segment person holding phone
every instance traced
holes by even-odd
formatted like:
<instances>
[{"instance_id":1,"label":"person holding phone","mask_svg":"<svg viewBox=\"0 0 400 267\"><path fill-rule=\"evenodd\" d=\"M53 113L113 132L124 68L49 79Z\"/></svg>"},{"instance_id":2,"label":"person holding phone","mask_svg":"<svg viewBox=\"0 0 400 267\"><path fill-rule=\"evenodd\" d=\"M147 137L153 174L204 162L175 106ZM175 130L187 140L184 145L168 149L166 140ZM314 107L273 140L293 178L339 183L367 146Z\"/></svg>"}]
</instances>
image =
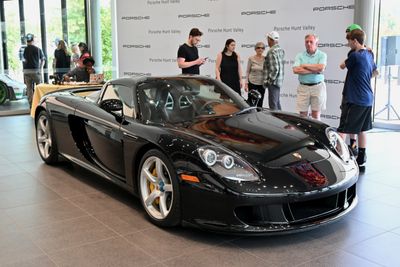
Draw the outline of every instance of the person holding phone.
<instances>
[{"instance_id":1,"label":"person holding phone","mask_svg":"<svg viewBox=\"0 0 400 267\"><path fill-rule=\"evenodd\" d=\"M200 66L206 62L207 58L199 58L198 51L196 46L201 40L202 33L198 28L194 28L190 31L188 41L179 47L177 55L177 59L178 67L182 69L182 74L200 74Z\"/></svg>"}]
</instances>

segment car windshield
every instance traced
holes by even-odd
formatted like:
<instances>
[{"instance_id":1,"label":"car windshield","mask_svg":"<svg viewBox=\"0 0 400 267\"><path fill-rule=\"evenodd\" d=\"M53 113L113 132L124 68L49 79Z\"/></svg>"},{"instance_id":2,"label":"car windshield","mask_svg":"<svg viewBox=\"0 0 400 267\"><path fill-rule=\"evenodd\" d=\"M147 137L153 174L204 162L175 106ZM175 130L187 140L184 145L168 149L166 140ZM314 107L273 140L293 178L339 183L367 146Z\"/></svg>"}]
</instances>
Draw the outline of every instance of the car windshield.
<instances>
[{"instance_id":1,"label":"car windshield","mask_svg":"<svg viewBox=\"0 0 400 267\"><path fill-rule=\"evenodd\" d=\"M190 121L198 118L207 117L225 116L234 114L241 110L249 107L245 100L231 89L223 84L209 79L190 77L182 77L178 78L166 78L149 81L139 86L138 91L138 101L141 109L142 117L145 121L176 123Z\"/></svg>"}]
</instances>

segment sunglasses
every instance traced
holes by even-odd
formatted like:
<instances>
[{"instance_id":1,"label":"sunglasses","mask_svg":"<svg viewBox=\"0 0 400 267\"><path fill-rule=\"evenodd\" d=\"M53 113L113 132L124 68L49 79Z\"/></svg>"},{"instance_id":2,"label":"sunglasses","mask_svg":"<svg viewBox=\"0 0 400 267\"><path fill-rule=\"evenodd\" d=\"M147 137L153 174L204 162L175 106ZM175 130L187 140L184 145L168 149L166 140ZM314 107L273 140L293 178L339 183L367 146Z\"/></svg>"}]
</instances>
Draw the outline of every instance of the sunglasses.
<instances>
[{"instance_id":1,"label":"sunglasses","mask_svg":"<svg viewBox=\"0 0 400 267\"><path fill-rule=\"evenodd\" d=\"M256 47L256 49L265 49L265 47Z\"/></svg>"}]
</instances>

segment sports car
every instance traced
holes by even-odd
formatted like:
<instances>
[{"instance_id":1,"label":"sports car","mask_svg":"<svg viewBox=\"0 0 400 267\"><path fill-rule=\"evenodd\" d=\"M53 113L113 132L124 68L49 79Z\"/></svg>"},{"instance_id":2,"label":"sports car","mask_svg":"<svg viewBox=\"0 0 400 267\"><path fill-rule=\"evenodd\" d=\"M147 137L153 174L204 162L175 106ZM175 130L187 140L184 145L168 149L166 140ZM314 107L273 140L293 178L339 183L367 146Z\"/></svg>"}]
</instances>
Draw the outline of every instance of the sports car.
<instances>
[{"instance_id":1,"label":"sports car","mask_svg":"<svg viewBox=\"0 0 400 267\"><path fill-rule=\"evenodd\" d=\"M332 127L318 121L300 117L295 114L251 106L239 95L220 81L202 76L180 76L121 78L109 81L100 88L69 89L44 95L35 112L36 137L39 154L45 163L53 164L62 159L67 159L117 184L139 198L151 222L159 226L170 227L180 225L191 226L218 232L242 234L269 234L295 232L313 228L335 221L351 211L357 205L356 183L358 179L359 169L345 142Z\"/></svg>"},{"instance_id":2,"label":"sports car","mask_svg":"<svg viewBox=\"0 0 400 267\"><path fill-rule=\"evenodd\" d=\"M14 80L6 74L0 74L0 105L4 103L7 99L12 100L18 100L22 98L25 93L26 89L26 85L25 84L18 81Z\"/></svg>"}]
</instances>

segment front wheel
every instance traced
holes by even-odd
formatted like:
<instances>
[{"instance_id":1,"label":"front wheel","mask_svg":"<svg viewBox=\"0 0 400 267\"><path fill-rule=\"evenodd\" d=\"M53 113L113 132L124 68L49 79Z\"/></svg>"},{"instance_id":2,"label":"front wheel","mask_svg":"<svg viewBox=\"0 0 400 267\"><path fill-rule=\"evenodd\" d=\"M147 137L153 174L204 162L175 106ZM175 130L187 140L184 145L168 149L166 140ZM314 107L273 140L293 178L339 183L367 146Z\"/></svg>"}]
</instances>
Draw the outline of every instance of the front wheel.
<instances>
[{"instance_id":1,"label":"front wheel","mask_svg":"<svg viewBox=\"0 0 400 267\"><path fill-rule=\"evenodd\" d=\"M175 171L170 161L163 153L155 149L151 149L143 157L140 164L139 173L139 191L142 204L152 222L158 226L171 227L180 224L180 198L178 182Z\"/></svg>"},{"instance_id":2,"label":"front wheel","mask_svg":"<svg viewBox=\"0 0 400 267\"><path fill-rule=\"evenodd\" d=\"M40 155L44 162L48 164L53 164L58 162L58 150L57 145L55 139L53 135L53 131L49 116L47 112L43 110L39 114L36 121L36 141L38 150Z\"/></svg>"},{"instance_id":3,"label":"front wheel","mask_svg":"<svg viewBox=\"0 0 400 267\"><path fill-rule=\"evenodd\" d=\"M4 103L7 100L8 96L8 89L6 84L2 83L0 83L0 105Z\"/></svg>"}]
</instances>

